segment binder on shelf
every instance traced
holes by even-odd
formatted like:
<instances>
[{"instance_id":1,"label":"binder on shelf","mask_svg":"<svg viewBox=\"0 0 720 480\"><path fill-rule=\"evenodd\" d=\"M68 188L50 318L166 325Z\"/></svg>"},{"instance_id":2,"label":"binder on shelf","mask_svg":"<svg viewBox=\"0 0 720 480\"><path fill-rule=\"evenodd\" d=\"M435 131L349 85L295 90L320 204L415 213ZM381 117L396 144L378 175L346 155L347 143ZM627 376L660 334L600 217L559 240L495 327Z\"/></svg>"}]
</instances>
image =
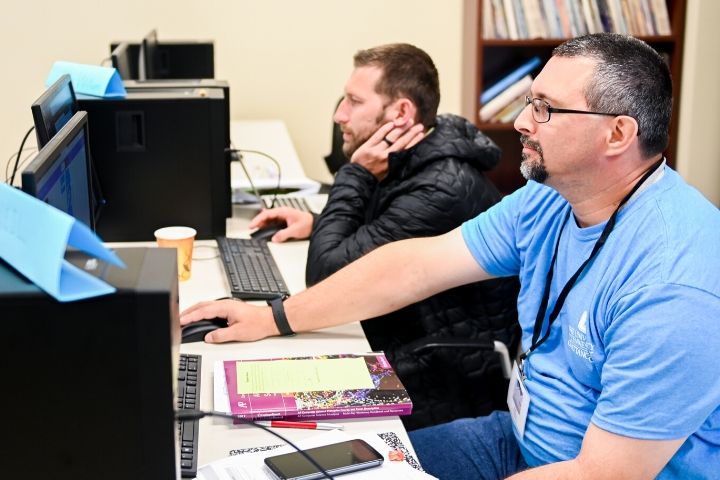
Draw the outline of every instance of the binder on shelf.
<instances>
[{"instance_id":1,"label":"binder on shelf","mask_svg":"<svg viewBox=\"0 0 720 480\"><path fill-rule=\"evenodd\" d=\"M348 354L251 360L223 361L231 413L249 419L269 419L308 420L406 415L411 413L412 403L407 392L383 353Z\"/></svg>"},{"instance_id":2,"label":"binder on shelf","mask_svg":"<svg viewBox=\"0 0 720 480\"><path fill-rule=\"evenodd\" d=\"M497 96L506 89L539 66L542 63L539 57L535 56L485 90L481 95L479 100L481 105L484 105Z\"/></svg>"},{"instance_id":3,"label":"binder on shelf","mask_svg":"<svg viewBox=\"0 0 720 480\"><path fill-rule=\"evenodd\" d=\"M520 95L514 100L496 114L490 119L490 123L506 123L513 122L526 106L525 95Z\"/></svg>"},{"instance_id":4,"label":"binder on shelf","mask_svg":"<svg viewBox=\"0 0 720 480\"><path fill-rule=\"evenodd\" d=\"M532 77L528 74L527 74L498 95L482 107L479 112L479 117L482 122L487 122L500 111L509 104L519 97L524 95L529 91L532 84Z\"/></svg>"}]
</instances>

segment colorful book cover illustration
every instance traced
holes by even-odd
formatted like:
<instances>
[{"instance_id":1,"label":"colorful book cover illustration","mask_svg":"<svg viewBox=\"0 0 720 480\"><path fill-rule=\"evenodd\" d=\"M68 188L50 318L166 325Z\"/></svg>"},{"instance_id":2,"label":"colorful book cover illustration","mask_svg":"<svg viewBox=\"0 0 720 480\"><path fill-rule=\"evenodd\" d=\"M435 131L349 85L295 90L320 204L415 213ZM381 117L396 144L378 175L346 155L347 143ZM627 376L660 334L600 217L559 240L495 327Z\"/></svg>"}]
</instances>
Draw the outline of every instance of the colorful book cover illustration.
<instances>
[{"instance_id":1,"label":"colorful book cover illustration","mask_svg":"<svg viewBox=\"0 0 720 480\"><path fill-rule=\"evenodd\" d=\"M263 419L280 418L294 420L351 418L404 415L411 414L412 403L405 389L383 353L374 352L365 354L349 354L232 361L225 361L224 365L231 412L248 419Z\"/></svg>"}]
</instances>

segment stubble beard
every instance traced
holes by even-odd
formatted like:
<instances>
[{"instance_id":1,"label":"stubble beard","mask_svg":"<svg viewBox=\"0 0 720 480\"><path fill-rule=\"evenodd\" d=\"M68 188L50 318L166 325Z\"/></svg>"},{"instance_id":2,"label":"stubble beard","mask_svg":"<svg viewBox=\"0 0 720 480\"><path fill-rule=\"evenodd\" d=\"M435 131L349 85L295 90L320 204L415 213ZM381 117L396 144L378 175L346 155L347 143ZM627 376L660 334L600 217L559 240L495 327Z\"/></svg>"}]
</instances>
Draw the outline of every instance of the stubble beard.
<instances>
[{"instance_id":1,"label":"stubble beard","mask_svg":"<svg viewBox=\"0 0 720 480\"><path fill-rule=\"evenodd\" d=\"M533 149L537 153L537 158L533 158L530 154L523 153L521 154L522 160L520 167L520 172L526 180L532 180L542 184L545 183L549 176L545 166L542 148L538 142L531 140L526 136L522 134L520 141L523 145Z\"/></svg>"},{"instance_id":2,"label":"stubble beard","mask_svg":"<svg viewBox=\"0 0 720 480\"><path fill-rule=\"evenodd\" d=\"M346 158L350 159L357 149L365 143L377 130L385 121L386 107L382 110L375 120L375 126L363 135L359 136L355 133L351 131L352 138L348 141L343 142L342 150Z\"/></svg>"}]
</instances>

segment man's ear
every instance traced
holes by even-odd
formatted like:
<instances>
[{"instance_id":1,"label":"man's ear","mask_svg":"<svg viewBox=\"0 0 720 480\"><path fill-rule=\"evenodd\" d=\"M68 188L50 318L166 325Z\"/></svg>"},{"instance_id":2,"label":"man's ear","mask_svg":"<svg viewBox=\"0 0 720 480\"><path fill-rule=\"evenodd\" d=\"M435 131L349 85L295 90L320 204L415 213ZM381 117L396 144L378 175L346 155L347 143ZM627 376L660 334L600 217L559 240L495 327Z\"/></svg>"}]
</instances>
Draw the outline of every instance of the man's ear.
<instances>
[{"instance_id":1,"label":"man's ear","mask_svg":"<svg viewBox=\"0 0 720 480\"><path fill-rule=\"evenodd\" d=\"M417 114L417 109L413 102L407 98L401 97L394 102L391 108L391 120L398 126L406 125L410 120L415 121Z\"/></svg>"},{"instance_id":2,"label":"man's ear","mask_svg":"<svg viewBox=\"0 0 720 480\"><path fill-rule=\"evenodd\" d=\"M619 155L626 151L634 142L638 137L638 123L634 118L623 115L614 118L608 136L607 146L609 155Z\"/></svg>"}]
</instances>

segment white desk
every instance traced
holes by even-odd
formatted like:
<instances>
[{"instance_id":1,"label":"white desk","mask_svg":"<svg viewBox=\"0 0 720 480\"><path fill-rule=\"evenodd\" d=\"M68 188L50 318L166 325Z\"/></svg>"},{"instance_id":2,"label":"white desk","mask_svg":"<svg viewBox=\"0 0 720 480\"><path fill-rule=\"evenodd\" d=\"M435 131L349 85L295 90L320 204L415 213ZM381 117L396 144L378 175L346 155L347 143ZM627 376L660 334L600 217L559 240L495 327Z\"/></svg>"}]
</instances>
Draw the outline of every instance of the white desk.
<instances>
[{"instance_id":1,"label":"white desk","mask_svg":"<svg viewBox=\"0 0 720 480\"><path fill-rule=\"evenodd\" d=\"M280 188L297 188L303 193L316 193L321 185L317 182L307 178L294 148L288 132L283 122L279 120L256 120L254 121L231 121L230 131L233 148L241 150L254 150L263 152L273 157L281 165L281 177ZM277 167L272 161L261 155L254 153L242 153L245 166L252 178L253 182L258 190L274 190L278 186ZM247 190L251 187L242 167L236 162L232 162L231 167L231 188Z\"/></svg>"},{"instance_id":2,"label":"white desk","mask_svg":"<svg viewBox=\"0 0 720 480\"><path fill-rule=\"evenodd\" d=\"M354 323L287 338L275 337L256 342L213 345L200 342L181 345L181 352L202 354L200 409L207 410L213 409L213 365L215 361L235 359L346 353L359 353L371 351L359 323ZM252 427L233 425L229 420L214 418L205 418L200 421L199 456L198 466L228 456L230 450L267 445L277 445L279 440L263 431ZM223 268L218 257L205 260L194 260L192 266L192 276L188 281L180 283L180 308L184 309L199 301L229 296L229 289ZM308 241L270 244L270 248L291 293L296 293L305 288L304 277ZM398 417L378 417L373 419L334 420L334 422L343 424L347 433L380 432L395 432L412 453L412 447L403 426ZM246 218L228 219L228 236L245 236ZM318 433L312 430L280 429L277 431L294 442ZM195 257L205 257L213 253L215 241L207 240L196 242Z\"/></svg>"}]
</instances>

